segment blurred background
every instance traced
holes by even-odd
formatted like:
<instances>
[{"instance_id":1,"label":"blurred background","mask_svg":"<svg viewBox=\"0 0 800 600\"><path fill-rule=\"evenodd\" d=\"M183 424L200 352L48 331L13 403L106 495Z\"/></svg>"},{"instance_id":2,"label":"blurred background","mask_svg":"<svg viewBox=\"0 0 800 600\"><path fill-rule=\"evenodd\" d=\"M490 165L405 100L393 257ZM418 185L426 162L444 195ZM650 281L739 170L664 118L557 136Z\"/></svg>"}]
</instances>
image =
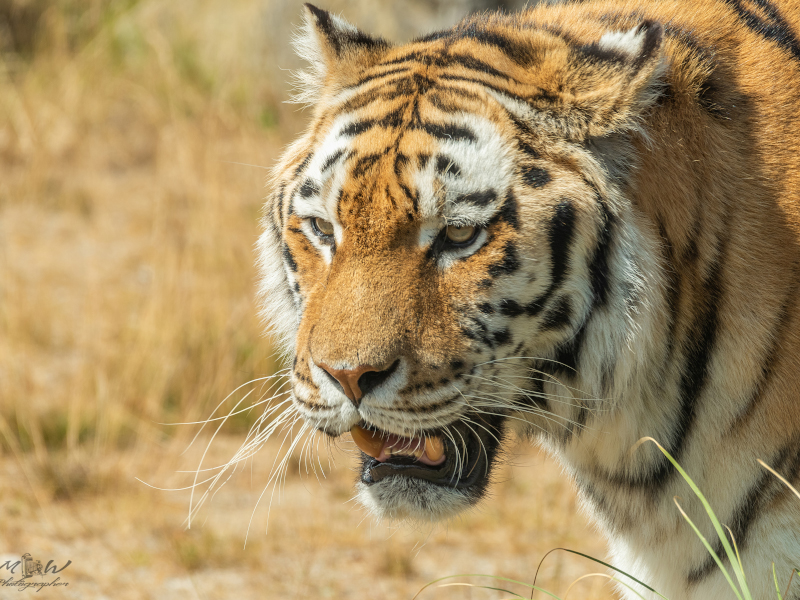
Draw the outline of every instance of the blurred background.
<instances>
[{"instance_id":1,"label":"blurred background","mask_svg":"<svg viewBox=\"0 0 800 600\"><path fill-rule=\"evenodd\" d=\"M602 558L605 546L581 514L567 477L545 455L523 445L513 450L486 503L446 526L412 527L373 522L352 500L352 449L346 441L328 450L319 439L321 462L312 470L295 449L288 453L286 479L273 498L270 472L290 444L277 436L247 462L200 509L186 528L195 469L216 467L230 460L264 409L263 403L231 417L212 440L218 421L203 430L190 423L228 412L270 398L262 379L282 368L254 307L254 245L267 174L283 146L302 129L307 115L287 103L289 72L298 65L288 42L302 15L300 1L279 0L0 0L0 565L28 553L45 563L72 564L58 575L70 585L36 591L0 587L0 599L29 594L50 598L411 598L427 583L450 574L481 573L531 582L544 553L560 545ZM522 2L478 0L330 0L323 5L364 29L399 42L453 23L472 10L519 8ZM600 570L594 562L557 551L545 559L537 583L561 595L577 577ZM427 589L420 598L505 598L509 595L461 585ZM590 599L613 598L605 579L594 577L577 582L569 597ZM488 580L462 578L450 582L498 585Z\"/></svg>"}]
</instances>

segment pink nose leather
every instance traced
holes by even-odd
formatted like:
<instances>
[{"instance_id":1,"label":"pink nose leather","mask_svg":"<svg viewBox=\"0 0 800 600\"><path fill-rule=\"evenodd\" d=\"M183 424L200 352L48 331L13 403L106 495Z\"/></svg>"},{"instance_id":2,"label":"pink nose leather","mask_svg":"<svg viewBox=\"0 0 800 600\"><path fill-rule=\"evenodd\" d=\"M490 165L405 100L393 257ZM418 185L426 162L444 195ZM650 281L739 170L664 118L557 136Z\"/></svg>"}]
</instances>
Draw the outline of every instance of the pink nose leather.
<instances>
[{"instance_id":1,"label":"pink nose leather","mask_svg":"<svg viewBox=\"0 0 800 600\"><path fill-rule=\"evenodd\" d=\"M334 369L323 363L316 363L319 367L323 369L339 382L345 394L357 409L363 394L359 387L358 382L359 378L366 372L376 372L382 370L369 365L362 365L352 369Z\"/></svg>"}]
</instances>

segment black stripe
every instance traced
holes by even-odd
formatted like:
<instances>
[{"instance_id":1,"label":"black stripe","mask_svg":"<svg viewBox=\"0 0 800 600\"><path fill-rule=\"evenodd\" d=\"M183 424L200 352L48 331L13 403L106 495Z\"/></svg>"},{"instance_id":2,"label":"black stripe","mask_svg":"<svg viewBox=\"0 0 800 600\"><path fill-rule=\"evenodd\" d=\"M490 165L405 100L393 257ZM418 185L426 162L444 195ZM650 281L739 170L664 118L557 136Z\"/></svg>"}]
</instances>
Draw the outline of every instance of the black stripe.
<instances>
[{"instance_id":1,"label":"black stripe","mask_svg":"<svg viewBox=\"0 0 800 600\"><path fill-rule=\"evenodd\" d=\"M741 499L727 521L740 553L747 547L749 530L758 517L763 516L764 508L781 494L792 493L784 484L768 471L763 470ZM790 482L796 478L800 469L800 439L795 438L788 443L767 463ZM713 558L709 555L700 566L691 571L686 578L690 585L695 585L716 571L717 565ZM715 544L715 552L725 563L727 559L722 542L718 539Z\"/></svg>"},{"instance_id":2,"label":"black stripe","mask_svg":"<svg viewBox=\"0 0 800 600\"><path fill-rule=\"evenodd\" d=\"M374 153L359 157L354 166L352 172L352 177L356 178L362 175L371 168L379 161L383 154Z\"/></svg>"},{"instance_id":3,"label":"black stripe","mask_svg":"<svg viewBox=\"0 0 800 600\"><path fill-rule=\"evenodd\" d=\"M490 46L499 50L509 58L519 64L529 66L536 55L529 53L527 48L522 47L500 33L480 26L475 23L471 23L467 26L460 26L454 29L436 32L417 39L416 42L430 42L442 40L452 43L461 39L472 39L486 46Z\"/></svg>"},{"instance_id":4,"label":"black stripe","mask_svg":"<svg viewBox=\"0 0 800 600\"><path fill-rule=\"evenodd\" d=\"M551 179L549 173L544 169L534 166L530 166L523 169L522 176L526 185L536 188L542 187L548 183Z\"/></svg>"},{"instance_id":5,"label":"black stripe","mask_svg":"<svg viewBox=\"0 0 800 600\"><path fill-rule=\"evenodd\" d=\"M399 73L405 73L409 71L409 67L399 67L401 68L392 69L378 73L370 75L364 77L355 84L351 85L346 89L353 89L363 85L372 81L398 74Z\"/></svg>"},{"instance_id":6,"label":"black stripe","mask_svg":"<svg viewBox=\"0 0 800 600\"><path fill-rule=\"evenodd\" d=\"M494 343L498 346L506 345L512 341L512 336L510 330L507 328L493 333Z\"/></svg>"},{"instance_id":7,"label":"black stripe","mask_svg":"<svg viewBox=\"0 0 800 600\"><path fill-rule=\"evenodd\" d=\"M413 211L418 213L419 207L419 198L418 194L413 192L409 187L402 183L399 183L399 186L408 199L412 202ZM411 217L409 221L413 220Z\"/></svg>"},{"instance_id":8,"label":"black stripe","mask_svg":"<svg viewBox=\"0 0 800 600\"><path fill-rule=\"evenodd\" d=\"M358 30L353 31L337 27L333 22L329 13L314 6L308 3L304 3L305 8L312 12L317 21L316 26L325 36L327 40L332 46L337 55L341 53L342 47L347 48L354 46L360 46L368 48L379 48L388 49L389 45L386 41L380 38L374 38Z\"/></svg>"},{"instance_id":9,"label":"black stripe","mask_svg":"<svg viewBox=\"0 0 800 600\"><path fill-rule=\"evenodd\" d=\"M695 420L697 402L707 382L709 365L714 351L718 329L719 305L723 295L722 277L724 250L723 244L716 263L712 265L709 275L704 283L702 293L698 295L703 298L701 306L695 307L695 317L688 331L688 339L684 346L684 363L679 383L679 403L678 412L673 424L671 437L661 442L675 460L680 462L688 438ZM620 485L647 489L652 495L656 495L675 473L670 462L664 457L659 455L658 461L649 472L632 477L612 476L613 481Z\"/></svg>"},{"instance_id":10,"label":"black stripe","mask_svg":"<svg viewBox=\"0 0 800 600\"><path fill-rule=\"evenodd\" d=\"M745 407L737 414L728 430L727 436L739 430L743 425L747 424L763 398L774 371L774 366L778 362L781 352L784 333L790 330L788 325L792 319L792 313L790 309L796 300L796 283L790 289L779 312L775 323L770 332L772 341L771 346L766 352L761 361L761 372L758 380L753 387L753 391ZM791 281L797 281L797 277L792 277Z\"/></svg>"},{"instance_id":11,"label":"black stripe","mask_svg":"<svg viewBox=\"0 0 800 600\"><path fill-rule=\"evenodd\" d=\"M516 248L511 241L507 241L504 247L504 255L502 260L498 263L491 265L488 270L490 276L493 278L503 275L511 274L520 268L521 264L518 257Z\"/></svg>"},{"instance_id":12,"label":"black stripe","mask_svg":"<svg viewBox=\"0 0 800 600\"><path fill-rule=\"evenodd\" d=\"M462 203L471 204L477 206L484 207L491 203L495 202L497 199L497 193L493 190L485 190L487 191L475 192L459 196L453 201L456 203Z\"/></svg>"},{"instance_id":13,"label":"black stripe","mask_svg":"<svg viewBox=\"0 0 800 600\"><path fill-rule=\"evenodd\" d=\"M592 259L589 266L589 273L593 296L592 307L602 307L606 302L608 297L610 272L608 263L612 236L612 227L614 223L614 215L610 213L605 202L600 197L597 202L601 208L601 224L597 236L597 241Z\"/></svg>"},{"instance_id":14,"label":"black stripe","mask_svg":"<svg viewBox=\"0 0 800 600\"><path fill-rule=\"evenodd\" d=\"M284 209L285 197L286 183L281 183L278 190L276 201L276 209L275 211L277 218L278 225L280 230L283 230L284 224Z\"/></svg>"},{"instance_id":15,"label":"black stripe","mask_svg":"<svg viewBox=\"0 0 800 600\"><path fill-rule=\"evenodd\" d=\"M402 106L387 114L377 122L382 126L391 129L397 129L403 125L403 118L407 107Z\"/></svg>"},{"instance_id":16,"label":"black stripe","mask_svg":"<svg viewBox=\"0 0 800 600\"><path fill-rule=\"evenodd\" d=\"M510 299L501 299L500 303L499 312L505 316L515 317L521 315L525 312L525 308L516 301L516 300Z\"/></svg>"},{"instance_id":17,"label":"black stripe","mask_svg":"<svg viewBox=\"0 0 800 600\"><path fill-rule=\"evenodd\" d=\"M767 20L762 20L760 16L746 9L740 0L725 0L725 3L735 11L742 22L754 32L768 40L772 41L785 50L791 53L795 58L800 60L800 45L790 26L782 17L777 9L767 0L750 0L761 8L767 16Z\"/></svg>"},{"instance_id":18,"label":"black stripe","mask_svg":"<svg viewBox=\"0 0 800 600\"><path fill-rule=\"evenodd\" d=\"M452 124L440 124L424 122L420 124L413 126L412 129L421 129L433 137L440 140L451 140L475 142L477 139L475 135L470 129Z\"/></svg>"},{"instance_id":19,"label":"black stripe","mask_svg":"<svg viewBox=\"0 0 800 600\"><path fill-rule=\"evenodd\" d=\"M302 160L295 169L294 173L294 177L298 177L300 174L306 167L312 158L312 154L307 154Z\"/></svg>"},{"instance_id":20,"label":"black stripe","mask_svg":"<svg viewBox=\"0 0 800 600\"><path fill-rule=\"evenodd\" d=\"M545 314L540 325L540 330L547 331L561 328L570 325L573 314L573 307L568 297L563 296L555 300L554 307Z\"/></svg>"},{"instance_id":21,"label":"black stripe","mask_svg":"<svg viewBox=\"0 0 800 600\"><path fill-rule=\"evenodd\" d=\"M285 261L287 265L292 272L297 272L298 266L287 244L284 242L282 245L282 254Z\"/></svg>"},{"instance_id":22,"label":"black stripe","mask_svg":"<svg viewBox=\"0 0 800 600\"><path fill-rule=\"evenodd\" d=\"M400 178L404 169L410 161L409 156L398 152L395 156L394 167L394 172L396 177Z\"/></svg>"},{"instance_id":23,"label":"black stripe","mask_svg":"<svg viewBox=\"0 0 800 600\"><path fill-rule=\"evenodd\" d=\"M324 162L321 168L321 172L325 172L329 169L341 158L345 151L344 149L339 149Z\"/></svg>"},{"instance_id":24,"label":"black stripe","mask_svg":"<svg viewBox=\"0 0 800 600\"><path fill-rule=\"evenodd\" d=\"M533 100L539 96L531 97L526 99L511 92L506 88L488 82L484 80L472 77L442 73L439 77L440 80L457 81L476 84L495 91L516 100L527 103L532 100ZM539 94L541 97L543 94Z\"/></svg>"},{"instance_id":25,"label":"black stripe","mask_svg":"<svg viewBox=\"0 0 800 600\"><path fill-rule=\"evenodd\" d=\"M484 102L484 97L474 92L472 92L462 87L456 87L437 85L436 92L437 96L448 93L459 99L465 99L477 102ZM434 94L430 94L430 98L433 98Z\"/></svg>"},{"instance_id":26,"label":"black stripe","mask_svg":"<svg viewBox=\"0 0 800 600\"><path fill-rule=\"evenodd\" d=\"M542 295L525 306L526 313L533 317L540 312L553 294L559 287L568 273L571 262L569 256L574 235L575 217L575 212L571 202L565 199L556 206L556 213L551 220L548 234L551 250L551 282L547 289Z\"/></svg>"},{"instance_id":27,"label":"black stripe","mask_svg":"<svg viewBox=\"0 0 800 600\"><path fill-rule=\"evenodd\" d=\"M478 306L479 311L485 314L489 315L494 314L494 307L489 303L483 303Z\"/></svg>"},{"instance_id":28,"label":"black stripe","mask_svg":"<svg viewBox=\"0 0 800 600\"><path fill-rule=\"evenodd\" d=\"M518 207L517 201L513 192L509 191L506 195L505 201L499 211L496 212L490 223L490 225L496 222L504 221L515 230L519 228Z\"/></svg>"},{"instance_id":29,"label":"black stripe","mask_svg":"<svg viewBox=\"0 0 800 600\"><path fill-rule=\"evenodd\" d=\"M468 69L480 72L509 81L517 82L507 74L495 68L489 64L469 55L450 55L452 62Z\"/></svg>"},{"instance_id":30,"label":"black stripe","mask_svg":"<svg viewBox=\"0 0 800 600\"><path fill-rule=\"evenodd\" d=\"M299 193L301 197L306 198L319 193L320 189L316 182L311 179L306 179L300 188Z\"/></svg>"},{"instance_id":31,"label":"black stripe","mask_svg":"<svg viewBox=\"0 0 800 600\"><path fill-rule=\"evenodd\" d=\"M585 323L569 340L561 344L558 348L554 359L556 363L545 363L542 370L549 372L561 377L575 376L578 371L580 362L580 356L587 329Z\"/></svg>"},{"instance_id":32,"label":"black stripe","mask_svg":"<svg viewBox=\"0 0 800 600\"><path fill-rule=\"evenodd\" d=\"M445 175L449 175L455 177L460 177L461 173L461 169L453 160L453 159L445 155L437 155L435 169L440 176Z\"/></svg>"},{"instance_id":33,"label":"black stripe","mask_svg":"<svg viewBox=\"0 0 800 600\"><path fill-rule=\"evenodd\" d=\"M350 137L354 137L363 133L377 125L377 120L371 120L358 121L350 124L340 132L340 136Z\"/></svg>"}]
</instances>

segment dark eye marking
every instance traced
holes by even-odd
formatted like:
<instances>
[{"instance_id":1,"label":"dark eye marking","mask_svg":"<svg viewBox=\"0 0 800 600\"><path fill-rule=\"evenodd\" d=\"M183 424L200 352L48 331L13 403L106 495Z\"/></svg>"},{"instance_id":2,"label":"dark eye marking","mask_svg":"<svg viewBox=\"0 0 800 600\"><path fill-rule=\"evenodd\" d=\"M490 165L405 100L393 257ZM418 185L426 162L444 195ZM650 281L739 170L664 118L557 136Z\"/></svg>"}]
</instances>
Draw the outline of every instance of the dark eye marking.
<instances>
[{"instance_id":1,"label":"dark eye marking","mask_svg":"<svg viewBox=\"0 0 800 600\"><path fill-rule=\"evenodd\" d=\"M503 259L499 262L490 266L488 270L491 277L495 278L499 276L512 273L519 269L521 265L517 253L516 247L509 241L505 245Z\"/></svg>"},{"instance_id":2,"label":"dark eye marking","mask_svg":"<svg viewBox=\"0 0 800 600\"><path fill-rule=\"evenodd\" d=\"M316 182L310 179L306 179L299 191L300 197L306 198L319 193L320 189Z\"/></svg>"},{"instance_id":3,"label":"dark eye marking","mask_svg":"<svg viewBox=\"0 0 800 600\"><path fill-rule=\"evenodd\" d=\"M436 158L436 171L440 176L447 174L456 177L461 177L461 169L451 158L445 155L438 155Z\"/></svg>"},{"instance_id":4,"label":"dark eye marking","mask_svg":"<svg viewBox=\"0 0 800 600\"><path fill-rule=\"evenodd\" d=\"M455 201L457 203L467 203L483 207L497 200L497 193L493 190L488 190L484 191L476 192L459 196Z\"/></svg>"},{"instance_id":5,"label":"dark eye marking","mask_svg":"<svg viewBox=\"0 0 800 600\"><path fill-rule=\"evenodd\" d=\"M424 170L427 164L430 159L430 155L422 153L424 154L418 154L417 160L418 166L420 170Z\"/></svg>"},{"instance_id":6,"label":"dark eye marking","mask_svg":"<svg viewBox=\"0 0 800 600\"><path fill-rule=\"evenodd\" d=\"M535 188L543 187L545 185L552 179L546 170L536 167L529 167L524 169L522 174L524 182L528 185Z\"/></svg>"}]
</instances>

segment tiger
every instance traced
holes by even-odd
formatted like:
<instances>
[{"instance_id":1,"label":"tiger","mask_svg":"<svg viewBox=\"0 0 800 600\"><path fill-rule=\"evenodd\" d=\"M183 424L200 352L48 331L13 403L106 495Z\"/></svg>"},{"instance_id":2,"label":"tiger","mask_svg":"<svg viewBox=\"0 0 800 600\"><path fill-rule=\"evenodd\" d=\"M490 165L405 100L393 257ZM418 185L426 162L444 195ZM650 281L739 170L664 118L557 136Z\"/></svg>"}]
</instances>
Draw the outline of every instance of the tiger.
<instances>
[{"instance_id":1,"label":"tiger","mask_svg":"<svg viewBox=\"0 0 800 600\"><path fill-rule=\"evenodd\" d=\"M732 597L723 572L674 504L679 503L729 571L731 566L700 502L661 450L641 439L654 438L691 476L735 541L753 599L775 598L774 570L783 585L800 565L800 504L788 488L757 462L760 458L795 486L800 479L800 8L795 0L589 0L540 4L517 13L487 12L466 17L454 27L398 45L355 28L344 19L307 3L295 47L308 66L297 73L296 101L311 107L307 130L285 150L273 172L257 247L259 308L288 359L292 409L312 429L333 440L351 434L360 458L356 495L376 518L437 522L452 518L480 502L513 439L529 440L555 456L576 488L583 508L607 540L610 563L673 600L713 600ZM620 588L623 598L656 598L649 590ZM787 597L800 600L800 582L794 580Z\"/></svg>"}]
</instances>

